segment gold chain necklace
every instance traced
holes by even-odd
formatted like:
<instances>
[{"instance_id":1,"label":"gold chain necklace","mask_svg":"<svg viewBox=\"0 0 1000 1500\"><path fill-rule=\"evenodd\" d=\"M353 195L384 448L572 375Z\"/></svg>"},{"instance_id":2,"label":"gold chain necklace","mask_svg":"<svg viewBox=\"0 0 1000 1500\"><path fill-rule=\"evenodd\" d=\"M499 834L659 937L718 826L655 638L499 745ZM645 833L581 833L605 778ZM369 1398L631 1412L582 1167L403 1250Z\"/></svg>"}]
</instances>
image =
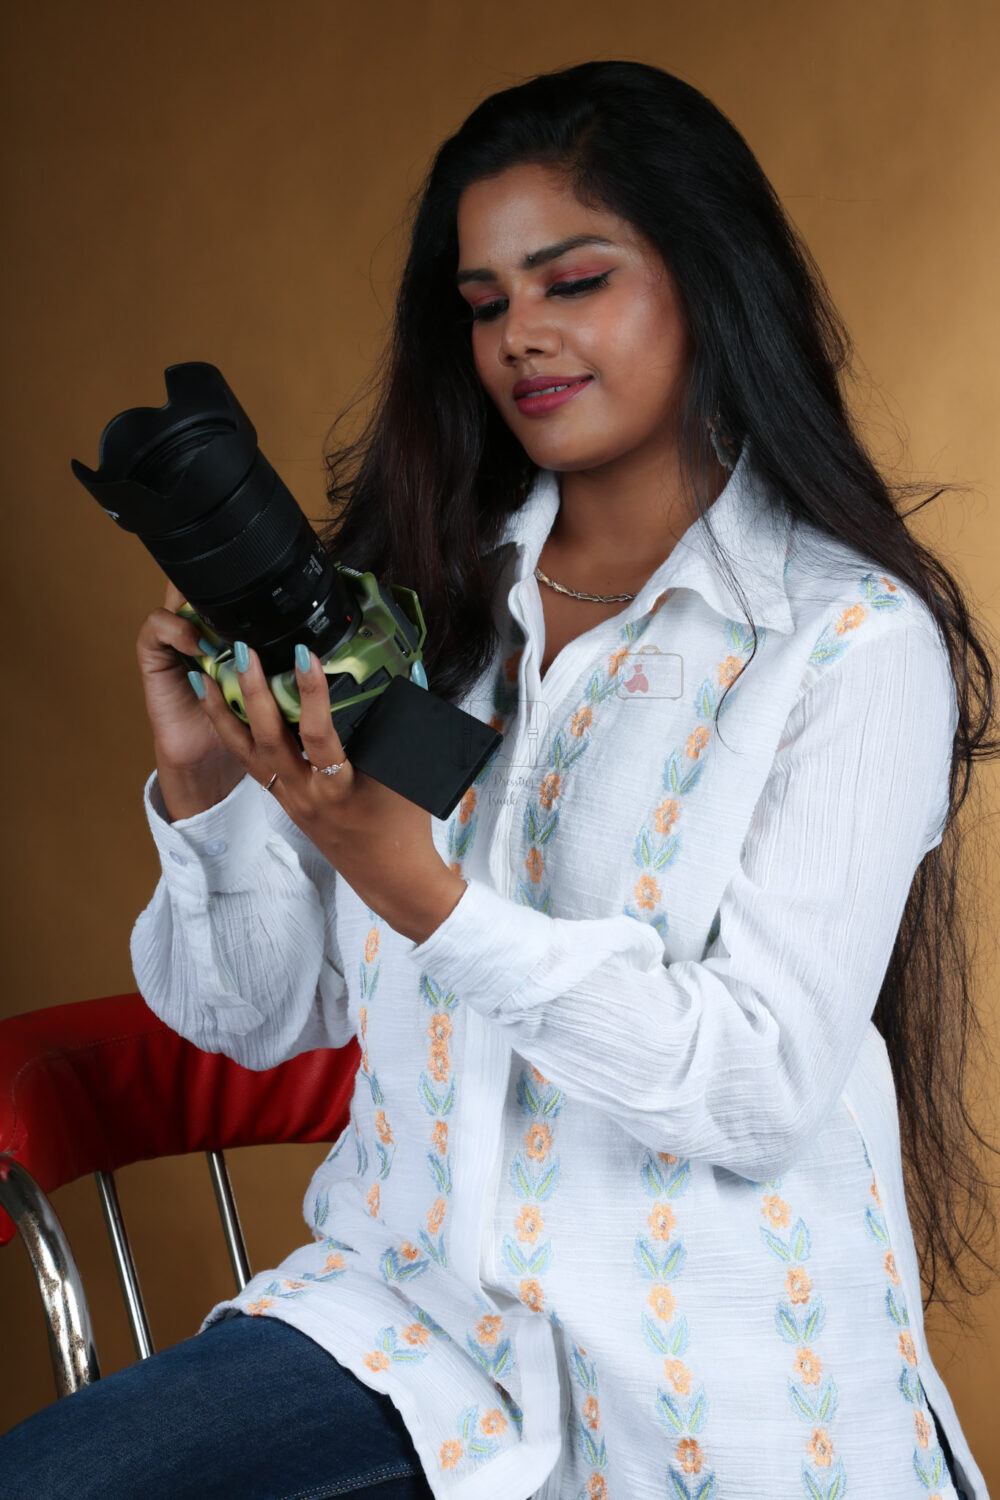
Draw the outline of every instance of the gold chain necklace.
<instances>
[{"instance_id":1,"label":"gold chain necklace","mask_svg":"<svg viewBox=\"0 0 1000 1500\"><path fill-rule=\"evenodd\" d=\"M604 596L576 591L556 583L536 565L534 576L561 594L586 601L599 603L626 602L633 600L636 596L636 592Z\"/></svg>"}]
</instances>

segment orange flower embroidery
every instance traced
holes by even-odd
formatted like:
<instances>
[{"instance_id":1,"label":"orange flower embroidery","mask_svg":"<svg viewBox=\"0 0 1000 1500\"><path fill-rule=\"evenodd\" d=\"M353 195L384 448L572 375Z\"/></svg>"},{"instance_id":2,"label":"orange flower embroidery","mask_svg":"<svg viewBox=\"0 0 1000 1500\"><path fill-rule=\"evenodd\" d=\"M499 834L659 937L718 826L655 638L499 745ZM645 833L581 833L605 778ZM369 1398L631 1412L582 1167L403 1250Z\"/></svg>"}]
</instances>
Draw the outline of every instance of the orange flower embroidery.
<instances>
[{"instance_id":1,"label":"orange flower embroidery","mask_svg":"<svg viewBox=\"0 0 1000 1500\"><path fill-rule=\"evenodd\" d=\"M776 1195L765 1195L764 1202L764 1207L761 1211L763 1216L767 1218L773 1227L787 1227L790 1221L790 1206Z\"/></svg>"},{"instance_id":2,"label":"orange flower embroidery","mask_svg":"<svg viewBox=\"0 0 1000 1500\"><path fill-rule=\"evenodd\" d=\"M600 1426L599 1405L597 1399L593 1396L588 1396L584 1402L583 1413L583 1418L585 1422L590 1429L596 1431Z\"/></svg>"},{"instance_id":3,"label":"orange flower embroidery","mask_svg":"<svg viewBox=\"0 0 1000 1500\"><path fill-rule=\"evenodd\" d=\"M419 1258L419 1250L408 1241L403 1241L400 1247L400 1252L406 1260L411 1262Z\"/></svg>"},{"instance_id":4,"label":"orange flower embroidery","mask_svg":"<svg viewBox=\"0 0 1000 1500\"><path fill-rule=\"evenodd\" d=\"M550 1127L544 1124L539 1123L531 1125L525 1136L525 1148L527 1156L531 1159L539 1161L544 1160L551 1146L552 1139Z\"/></svg>"},{"instance_id":5,"label":"orange flower embroidery","mask_svg":"<svg viewBox=\"0 0 1000 1500\"><path fill-rule=\"evenodd\" d=\"M290 1289L300 1289L307 1285L303 1281L283 1279L282 1285Z\"/></svg>"},{"instance_id":6,"label":"orange flower embroidery","mask_svg":"<svg viewBox=\"0 0 1000 1500\"><path fill-rule=\"evenodd\" d=\"M462 797L459 804L458 813L459 822L463 824L467 823L472 813L475 809L477 799L474 787L470 787Z\"/></svg>"},{"instance_id":7,"label":"orange flower embroidery","mask_svg":"<svg viewBox=\"0 0 1000 1500\"><path fill-rule=\"evenodd\" d=\"M368 931L365 947L365 962L370 963L374 960L379 948L379 934L377 928L373 927Z\"/></svg>"},{"instance_id":8,"label":"orange flower embroidery","mask_svg":"<svg viewBox=\"0 0 1000 1500\"><path fill-rule=\"evenodd\" d=\"M797 1372L805 1384L809 1385L818 1384L822 1374L822 1363L819 1357L809 1348L801 1348L797 1350L795 1365Z\"/></svg>"},{"instance_id":9,"label":"orange flower embroidery","mask_svg":"<svg viewBox=\"0 0 1000 1500\"><path fill-rule=\"evenodd\" d=\"M812 1286L811 1280L802 1268L796 1267L789 1270L785 1280L785 1288L792 1303L804 1303L808 1302Z\"/></svg>"},{"instance_id":10,"label":"orange flower embroidery","mask_svg":"<svg viewBox=\"0 0 1000 1500\"><path fill-rule=\"evenodd\" d=\"M931 1427L925 1415L921 1412L917 1412L914 1419L917 1438L919 1445L923 1448L928 1448L931 1435Z\"/></svg>"},{"instance_id":11,"label":"orange flower embroidery","mask_svg":"<svg viewBox=\"0 0 1000 1500\"><path fill-rule=\"evenodd\" d=\"M274 1299L269 1297L262 1297L247 1305L247 1310L251 1315L258 1316L262 1314L266 1309L274 1305Z\"/></svg>"},{"instance_id":12,"label":"orange flower embroidery","mask_svg":"<svg viewBox=\"0 0 1000 1500\"><path fill-rule=\"evenodd\" d=\"M494 1346L496 1345L498 1336L502 1329L503 1321L501 1315L489 1314L480 1319L476 1326L477 1337L480 1344Z\"/></svg>"},{"instance_id":13,"label":"orange flower embroidery","mask_svg":"<svg viewBox=\"0 0 1000 1500\"><path fill-rule=\"evenodd\" d=\"M450 1060L446 1043L436 1041L431 1044L430 1051L430 1069L435 1081L442 1083L446 1082L450 1068Z\"/></svg>"},{"instance_id":14,"label":"orange flower embroidery","mask_svg":"<svg viewBox=\"0 0 1000 1500\"><path fill-rule=\"evenodd\" d=\"M577 711L573 716L570 727L570 733L576 737L581 737L591 725L593 720L593 709L588 706Z\"/></svg>"},{"instance_id":15,"label":"orange flower embroidery","mask_svg":"<svg viewBox=\"0 0 1000 1500\"><path fill-rule=\"evenodd\" d=\"M520 1300L535 1312L543 1311L544 1297L543 1289L537 1279L522 1279L519 1290Z\"/></svg>"},{"instance_id":16,"label":"orange flower embroidery","mask_svg":"<svg viewBox=\"0 0 1000 1500\"><path fill-rule=\"evenodd\" d=\"M361 1070L367 1075L370 1071L369 1055L367 1049L367 1048L365 1048L362 1053L360 1063Z\"/></svg>"},{"instance_id":17,"label":"orange flower embroidery","mask_svg":"<svg viewBox=\"0 0 1000 1500\"><path fill-rule=\"evenodd\" d=\"M380 1191L378 1183L374 1183L371 1187L367 1195L367 1203L370 1214L374 1217L378 1215L380 1203Z\"/></svg>"},{"instance_id":18,"label":"orange flower embroidery","mask_svg":"<svg viewBox=\"0 0 1000 1500\"><path fill-rule=\"evenodd\" d=\"M678 1394L686 1394L690 1391L691 1372L681 1361L674 1359L667 1359L664 1366L666 1378Z\"/></svg>"},{"instance_id":19,"label":"orange flower embroidery","mask_svg":"<svg viewBox=\"0 0 1000 1500\"><path fill-rule=\"evenodd\" d=\"M650 1292L647 1301L653 1309L657 1317L663 1321L669 1321L673 1316L675 1308L675 1299L673 1294L667 1286L654 1286Z\"/></svg>"},{"instance_id":20,"label":"orange flower embroidery","mask_svg":"<svg viewBox=\"0 0 1000 1500\"><path fill-rule=\"evenodd\" d=\"M679 1159L676 1155L668 1152L658 1152L657 1154L659 1159L669 1165L675 1165Z\"/></svg>"},{"instance_id":21,"label":"orange flower embroidery","mask_svg":"<svg viewBox=\"0 0 1000 1500\"><path fill-rule=\"evenodd\" d=\"M488 1434L498 1434L503 1432L507 1424L507 1420L498 1409L490 1409L481 1420L481 1425L484 1432Z\"/></svg>"},{"instance_id":22,"label":"orange flower embroidery","mask_svg":"<svg viewBox=\"0 0 1000 1500\"><path fill-rule=\"evenodd\" d=\"M388 1368L390 1362L388 1356L382 1351L373 1351L365 1356L365 1364L374 1372L382 1371Z\"/></svg>"},{"instance_id":23,"label":"orange flower embroidery","mask_svg":"<svg viewBox=\"0 0 1000 1500\"><path fill-rule=\"evenodd\" d=\"M916 1366L917 1362L917 1356L912 1337L908 1332L904 1331L900 1333L898 1343L900 1352L906 1361L912 1366Z\"/></svg>"},{"instance_id":24,"label":"orange flower embroidery","mask_svg":"<svg viewBox=\"0 0 1000 1500\"><path fill-rule=\"evenodd\" d=\"M664 1241L668 1239L671 1230L675 1225L675 1216L671 1207L665 1203L656 1203L648 1218L648 1223L651 1229L653 1238Z\"/></svg>"},{"instance_id":25,"label":"orange flower embroidery","mask_svg":"<svg viewBox=\"0 0 1000 1500\"><path fill-rule=\"evenodd\" d=\"M462 873L462 867L460 861L450 861L448 865L449 871L454 874L461 875Z\"/></svg>"},{"instance_id":26,"label":"orange flower embroidery","mask_svg":"<svg viewBox=\"0 0 1000 1500\"><path fill-rule=\"evenodd\" d=\"M543 1076L538 1069L531 1065L531 1071L533 1076L536 1081L544 1087L548 1087L548 1079Z\"/></svg>"},{"instance_id":27,"label":"orange flower embroidery","mask_svg":"<svg viewBox=\"0 0 1000 1500\"><path fill-rule=\"evenodd\" d=\"M656 831L663 835L669 835L679 815L679 802L675 799L667 799L657 808L654 818L654 824Z\"/></svg>"},{"instance_id":28,"label":"orange flower embroidery","mask_svg":"<svg viewBox=\"0 0 1000 1500\"><path fill-rule=\"evenodd\" d=\"M692 1438L684 1438L679 1442L675 1451L675 1457L685 1473L699 1474L704 1460L704 1453L696 1439Z\"/></svg>"},{"instance_id":29,"label":"orange flower embroidery","mask_svg":"<svg viewBox=\"0 0 1000 1500\"><path fill-rule=\"evenodd\" d=\"M858 626L866 616L866 610L860 605L855 605L844 610L836 624L836 632L842 635Z\"/></svg>"},{"instance_id":30,"label":"orange flower embroidery","mask_svg":"<svg viewBox=\"0 0 1000 1500\"><path fill-rule=\"evenodd\" d=\"M445 1041L451 1036L453 1028L451 1020L445 1013L439 1013L434 1015L428 1027L428 1034L434 1041Z\"/></svg>"},{"instance_id":31,"label":"orange flower embroidery","mask_svg":"<svg viewBox=\"0 0 1000 1500\"><path fill-rule=\"evenodd\" d=\"M328 1254L324 1267L324 1273L343 1269L344 1261L342 1254L338 1253Z\"/></svg>"},{"instance_id":32,"label":"orange flower embroidery","mask_svg":"<svg viewBox=\"0 0 1000 1500\"><path fill-rule=\"evenodd\" d=\"M738 657L731 655L720 664L717 673L718 680L720 687L729 684L739 675L742 664Z\"/></svg>"},{"instance_id":33,"label":"orange flower embroidery","mask_svg":"<svg viewBox=\"0 0 1000 1500\"><path fill-rule=\"evenodd\" d=\"M368 1017L367 1007L361 1006L359 1013L359 1033L361 1038L365 1040L367 1025L367 1015Z\"/></svg>"},{"instance_id":34,"label":"orange flower embroidery","mask_svg":"<svg viewBox=\"0 0 1000 1500\"><path fill-rule=\"evenodd\" d=\"M886 587L888 591L895 592L897 586L890 581L886 576L882 575L881 581Z\"/></svg>"},{"instance_id":35,"label":"orange flower embroidery","mask_svg":"<svg viewBox=\"0 0 1000 1500\"><path fill-rule=\"evenodd\" d=\"M393 1137L391 1128L388 1124L384 1110L378 1108L375 1118L376 1130L382 1142L387 1145L393 1143Z\"/></svg>"},{"instance_id":36,"label":"orange flower embroidery","mask_svg":"<svg viewBox=\"0 0 1000 1500\"><path fill-rule=\"evenodd\" d=\"M628 646L626 645L615 650L608 659L608 668L609 674L613 676L617 674L623 662L628 657Z\"/></svg>"},{"instance_id":37,"label":"orange flower embroidery","mask_svg":"<svg viewBox=\"0 0 1000 1500\"><path fill-rule=\"evenodd\" d=\"M544 1226L544 1222L541 1214L538 1209L526 1203L521 1209L515 1220L515 1227L517 1231L519 1240L523 1242L530 1241L533 1245Z\"/></svg>"},{"instance_id":38,"label":"orange flower embroidery","mask_svg":"<svg viewBox=\"0 0 1000 1500\"><path fill-rule=\"evenodd\" d=\"M811 1441L807 1445L807 1451L812 1455L815 1465L823 1467L829 1467L832 1461L834 1451L832 1442L826 1429L814 1429Z\"/></svg>"},{"instance_id":39,"label":"orange flower embroidery","mask_svg":"<svg viewBox=\"0 0 1000 1500\"><path fill-rule=\"evenodd\" d=\"M900 1278L897 1270L894 1256L892 1252L887 1252L884 1263L885 1270L894 1284L900 1285Z\"/></svg>"},{"instance_id":40,"label":"orange flower embroidery","mask_svg":"<svg viewBox=\"0 0 1000 1500\"><path fill-rule=\"evenodd\" d=\"M446 1155L448 1140L448 1127L446 1122L438 1120L435 1124L432 1134L433 1141L442 1155Z\"/></svg>"},{"instance_id":41,"label":"orange flower embroidery","mask_svg":"<svg viewBox=\"0 0 1000 1500\"><path fill-rule=\"evenodd\" d=\"M427 1342L429 1335L428 1329L420 1323L413 1323L403 1328L402 1332L405 1339L411 1346L422 1346Z\"/></svg>"},{"instance_id":42,"label":"orange flower embroidery","mask_svg":"<svg viewBox=\"0 0 1000 1500\"><path fill-rule=\"evenodd\" d=\"M600 1474L595 1472L590 1477L587 1488L587 1492L588 1500L606 1500L607 1494L607 1489L605 1480Z\"/></svg>"},{"instance_id":43,"label":"orange flower embroidery","mask_svg":"<svg viewBox=\"0 0 1000 1500\"><path fill-rule=\"evenodd\" d=\"M544 862L541 853L536 847L532 847L525 861L525 867L533 883L538 883L541 879L544 868Z\"/></svg>"},{"instance_id":44,"label":"orange flower embroidery","mask_svg":"<svg viewBox=\"0 0 1000 1500\"><path fill-rule=\"evenodd\" d=\"M429 1232L435 1235L439 1230L445 1216L446 1203L443 1198L437 1198L428 1212L427 1221Z\"/></svg>"},{"instance_id":45,"label":"orange flower embroidery","mask_svg":"<svg viewBox=\"0 0 1000 1500\"><path fill-rule=\"evenodd\" d=\"M440 1452L441 1467L446 1470L455 1468L462 1455L462 1445L457 1441L453 1440L443 1443Z\"/></svg>"},{"instance_id":46,"label":"orange flower embroidery","mask_svg":"<svg viewBox=\"0 0 1000 1500\"><path fill-rule=\"evenodd\" d=\"M635 901L642 909L653 910L661 898L661 889L655 878L648 874L644 874L639 878L634 889Z\"/></svg>"},{"instance_id":47,"label":"orange flower embroidery","mask_svg":"<svg viewBox=\"0 0 1000 1500\"><path fill-rule=\"evenodd\" d=\"M708 743L710 738L710 733L707 728L701 726L692 732L687 741L686 748L686 754L688 758L697 759L702 751Z\"/></svg>"},{"instance_id":48,"label":"orange flower embroidery","mask_svg":"<svg viewBox=\"0 0 1000 1500\"><path fill-rule=\"evenodd\" d=\"M876 1180L873 1178L870 1188L870 1193L876 1204L881 1205L881 1200L878 1192Z\"/></svg>"},{"instance_id":49,"label":"orange flower embroidery","mask_svg":"<svg viewBox=\"0 0 1000 1500\"><path fill-rule=\"evenodd\" d=\"M548 772L543 780L539 792L539 801L543 808L550 809L560 794L561 788L561 775L557 772Z\"/></svg>"}]
</instances>

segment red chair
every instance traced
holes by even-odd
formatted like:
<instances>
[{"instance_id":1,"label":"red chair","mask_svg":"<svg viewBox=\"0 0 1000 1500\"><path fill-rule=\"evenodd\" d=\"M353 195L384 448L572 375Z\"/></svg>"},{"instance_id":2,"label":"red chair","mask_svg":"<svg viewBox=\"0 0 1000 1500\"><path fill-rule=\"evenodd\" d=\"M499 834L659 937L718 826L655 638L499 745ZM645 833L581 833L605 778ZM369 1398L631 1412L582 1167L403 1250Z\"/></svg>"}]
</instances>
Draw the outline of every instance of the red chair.
<instances>
[{"instance_id":1,"label":"red chair","mask_svg":"<svg viewBox=\"0 0 1000 1500\"><path fill-rule=\"evenodd\" d=\"M74 1257L47 1194L91 1171L95 1175L139 1358L153 1353L148 1322L115 1187L114 1169L139 1161L202 1150L206 1152L234 1274L241 1289L252 1275L222 1151L232 1146L332 1141L345 1126L359 1055L357 1044L308 1052L264 1072L251 1071L221 1055L205 1053L167 1028L136 993L33 1011L0 1021L0 1246L20 1235L32 1260L45 1309L57 1392L60 1397L100 1377L89 1312Z\"/></svg>"}]
</instances>

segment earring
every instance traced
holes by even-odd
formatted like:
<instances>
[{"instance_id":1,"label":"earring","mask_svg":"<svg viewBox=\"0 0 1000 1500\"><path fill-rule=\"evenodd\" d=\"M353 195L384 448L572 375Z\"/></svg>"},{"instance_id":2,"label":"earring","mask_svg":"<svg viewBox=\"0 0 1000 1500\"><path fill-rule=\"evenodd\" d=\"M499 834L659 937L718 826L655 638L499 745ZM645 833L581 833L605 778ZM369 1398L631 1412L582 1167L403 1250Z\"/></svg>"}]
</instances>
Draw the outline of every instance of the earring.
<instances>
[{"instance_id":1,"label":"earring","mask_svg":"<svg viewBox=\"0 0 1000 1500\"><path fill-rule=\"evenodd\" d=\"M718 407L715 416L707 425L710 441L717 460L721 466L732 472L735 465L736 457L732 444L722 429L720 412Z\"/></svg>"}]
</instances>

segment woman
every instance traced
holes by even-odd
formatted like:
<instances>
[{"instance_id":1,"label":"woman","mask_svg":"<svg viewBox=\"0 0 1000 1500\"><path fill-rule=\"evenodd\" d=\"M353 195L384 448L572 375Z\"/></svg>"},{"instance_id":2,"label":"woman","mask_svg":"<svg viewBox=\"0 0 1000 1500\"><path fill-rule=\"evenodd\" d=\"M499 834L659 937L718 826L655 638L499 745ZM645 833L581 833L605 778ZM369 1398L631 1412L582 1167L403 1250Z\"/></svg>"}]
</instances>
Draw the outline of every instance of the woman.
<instances>
[{"instance_id":1,"label":"woman","mask_svg":"<svg viewBox=\"0 0 1000 1500\"><path fill-rule=\"evenodd\" d=\"M11 1473L29 1474L27 1451L92 1453L102 1421L102 1490L45 1488L43 1493L560 1497L985 1496L985 1487L923 1338L920 1274L960 1273L963 1203L987 1204L963 1106L963 1044L974 1017L967 994L953 901L953 828L973 757L991 751L992 672L955 581L908 533L891 495L851 429L838 383L846 343L819 282L746 144L712 104L678 79L639 64L594 62L488 98L439 152L418 209L383 392L363 441L331 458L332 545L341 560L416 587L428 618L430 686L504 731L504 746L444 824L354 770L332 726L319 663L297 650L305 762L281 722L254 654L237 647L250 729L228 714L209 678L186 683L174 653L196 645L173 597L144 624L138 644L158 760L146 797L164 876L132 939L136 975L149 1004L182 1034L255 1068L358 1034L363 1052L350 1125L313 1178L304 1205L313 1240L209 1314L204 1332L30 1420L6 1440Z\"/></svg>"}]
</instances>

